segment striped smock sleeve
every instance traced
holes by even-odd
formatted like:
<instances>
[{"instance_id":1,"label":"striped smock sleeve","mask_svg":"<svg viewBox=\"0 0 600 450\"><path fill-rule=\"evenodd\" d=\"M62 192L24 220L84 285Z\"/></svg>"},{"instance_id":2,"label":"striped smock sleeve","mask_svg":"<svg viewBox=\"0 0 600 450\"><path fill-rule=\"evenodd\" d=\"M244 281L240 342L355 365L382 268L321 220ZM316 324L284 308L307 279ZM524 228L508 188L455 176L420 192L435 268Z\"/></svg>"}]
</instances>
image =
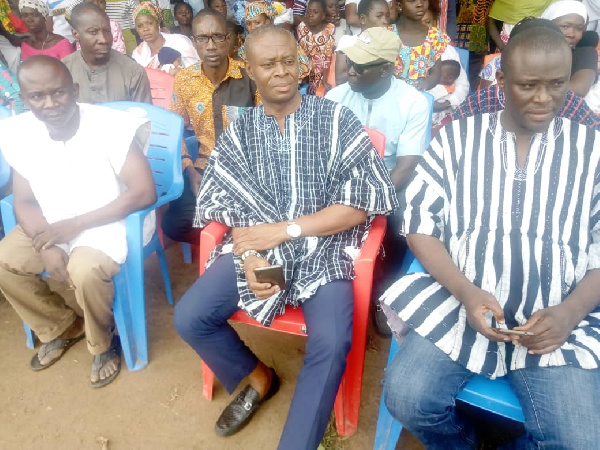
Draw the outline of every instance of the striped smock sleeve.
<instances>
[{"instance_id":1,"label":"striped smock sleeve","mask_svg":"<svg viewBox=\"0 0 600 450\"><path fill-rule=\"evenodd\" d=\"M393 184L383 160L375 150L366 132L358 119L349 109L339 106L337 109L339 113L339 133L337 149L332 149L333 153L340 153L342 160L340 166L340 187L333 203L349 206L366 211L370 215L389 214L398 207L398 203Z\"/></svg>"},{"instance_id":2,"label":"striped smock sleeve","mask_svg":"<svg viewBox=\"0 0 600 450\"><path fill-rule=\"evenodd\" d=\"M405 192L406 206L404 214L404 231L408 234L419 234L430 235L443 241L445 224L444 215L444 207L449 199L446 193L447 179L444 158L444 146L447 142L446 131L442 130L422 157Z\"/></svg>"},{"instance_id":3,"label":"striped smock sleeve","mask_svg":"<svg viewBox=\"0 0 600 450\"><path fill-rule=\"evenodd\" d=\"M599 269L600 267L600 172L596 172L591 209L590 226L590 242L589 251L588 270Z\"/></svg>"}]
</instances>

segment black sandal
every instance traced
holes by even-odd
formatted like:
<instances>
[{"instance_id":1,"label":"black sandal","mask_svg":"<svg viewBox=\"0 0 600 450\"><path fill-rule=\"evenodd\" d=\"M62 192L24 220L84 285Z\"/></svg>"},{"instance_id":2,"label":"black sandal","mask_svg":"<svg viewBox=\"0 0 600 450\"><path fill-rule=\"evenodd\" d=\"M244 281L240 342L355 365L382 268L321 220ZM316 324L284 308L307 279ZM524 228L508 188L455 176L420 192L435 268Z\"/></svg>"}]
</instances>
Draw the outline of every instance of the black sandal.
<instances>
[{"instance_id":1,"label":"black sandal","mask_svg":"<svg viewBox=\"0 0 600 450\"><path fill-rule=\"evenodd\" d=\"M109 384L119 375L121 368L121 344L118 336L114 336L109 350L99 355L95 355L93 361L93 366L98 367L99 372L104 365L118 356L117 368L115 372L105 379L99 379L95 382L90 381L90 386L94 388L100 388Z\"/></svg>"},{"instance_id":2,"label":"black sandal","mask_svg":"<svg viewBox=\"0 0 600 450\"><path fill-rule=\"evenodd\" d=\"M61 359L68 349L85 337L85 333L79 336L71 339L65 339L57 338L44 345L44 350L42 358L52 351L61 350L63 351L48 363L44 365L41 364L39 356L39 351L34 355L30 363L31 370L40 371L46 369L54 364Z\"/></svg>"}]
</instances>

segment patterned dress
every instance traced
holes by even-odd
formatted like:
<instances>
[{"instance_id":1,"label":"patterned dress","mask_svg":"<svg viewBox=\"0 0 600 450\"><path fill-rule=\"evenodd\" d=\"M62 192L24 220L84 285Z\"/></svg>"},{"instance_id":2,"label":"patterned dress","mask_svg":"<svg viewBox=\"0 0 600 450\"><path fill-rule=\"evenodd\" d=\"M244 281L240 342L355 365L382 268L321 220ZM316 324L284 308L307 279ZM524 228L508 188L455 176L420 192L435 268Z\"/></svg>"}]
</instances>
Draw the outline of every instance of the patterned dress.
<instances>
[{"instance_id":1,"label":"patterned dress","mask_svg":"<svg viewBox=\"0 0 600 450\"><path fill-rule=\"evenodd\" d=\"M435 27L430 27L424 42L421 45L413 47L407 46L402 46L395 65L395 75L409 84L414 85L427 76L430 70L446 49L451 39L441 30ZM393 31L397 32L397 28L394 26Z\"/></svg>"},{"instance_id":2,"label":"patterned dress","mask_svg":"<svg viewBox=\"0 0 600 450\"><path fill-rule=\"evenodd\" d=\"M297 32L298 42L300 47L308 56L311 62L311 70L309 76L309 82L308 93L312 95L316 94L318 88L322 86L325 78L326 73L330 65L335 46L335 26L329 22L321 32L314 35L306 24L303 22L298 25Z\"/></svg>"}]
</instances>

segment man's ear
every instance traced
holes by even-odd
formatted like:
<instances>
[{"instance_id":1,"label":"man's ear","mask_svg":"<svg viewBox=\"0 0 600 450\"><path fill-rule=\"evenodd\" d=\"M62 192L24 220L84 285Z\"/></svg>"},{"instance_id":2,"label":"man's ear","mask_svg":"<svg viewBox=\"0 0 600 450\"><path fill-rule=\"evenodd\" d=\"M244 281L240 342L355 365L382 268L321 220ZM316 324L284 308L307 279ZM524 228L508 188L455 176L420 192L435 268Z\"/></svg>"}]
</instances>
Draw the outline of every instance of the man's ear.
<instances>
[{"instance_id":1,"label":"man's ear","mask_svg":"<svg viewBox=\"0 0 600 450\"><path fill-rule=\"evenodd\" d=\"M506 79L504 74L501 70L497 70L496 74L496 78L498 86L501 91L505 91L505 87Z\"/></svg>"},{"instance_id":2,"label":"man's ear","mask_svg":"<svg viewBox=\"0 0 600 450\"><path fill-rule=\"evenodd\" d=\"M247 57L248 56L246 52L246 60L245 65L246 71L248 75L251 80L256 81L254 76L253 74L252 65L248 62Z\"/></svg>"},{"instance_id":3,"label":"man's ear","mask_svg":"<svg viewBox=\"0 0 600 450\"><path fill-rule=\"evenodd\" d=\"M381 75L380 73L381 78L385 78L389 76L391 72L392 74L394 69L394 64L390 63L386 64L381 67Z\"/></svg>"},{"instance_id":4,"label":"man's ear","mask_svg":"<svg viewBox=\"0 0 600 450\"><path fill-rule=\"evenodd\" d=\"M72 28L72 34L76 42L77 41L78 43L79 39L79 35L76 29L74 28Z\"/></svg>"}]
</instances>

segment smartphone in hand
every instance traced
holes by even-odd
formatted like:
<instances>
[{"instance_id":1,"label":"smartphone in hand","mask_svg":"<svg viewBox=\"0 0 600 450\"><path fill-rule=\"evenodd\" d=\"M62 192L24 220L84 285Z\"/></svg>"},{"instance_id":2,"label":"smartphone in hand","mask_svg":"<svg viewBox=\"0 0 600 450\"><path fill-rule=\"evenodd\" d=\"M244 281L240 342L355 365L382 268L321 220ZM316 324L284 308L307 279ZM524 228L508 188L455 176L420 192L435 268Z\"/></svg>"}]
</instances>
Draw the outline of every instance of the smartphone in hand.
<instances>
[{"instance_id":1,"label":"smartphone in hand","mask_svg":"<svg viewBox=\"0 0 600 450\"><path fill-rule=\"evenodd\" d=\"M530 331L516 330L511 329L495 328L491 328L495 331L499 333L507 335L522 336L534 336L535 334L536 333Z\"/></svg>"},{"instance_id":2,"label":"smartphone in hand","mask_svg":"<svg viewBox=\"0 0 600 450\"><path fill-rule=\"evenodd\" d=\"M283 271L283 267L280 265L271 265L273 266L255 268L254 273L258 282L261 283L269 283L272 285L278 285L282 292L286 287L284 274Z\"/></svg>"}]
</instances>

